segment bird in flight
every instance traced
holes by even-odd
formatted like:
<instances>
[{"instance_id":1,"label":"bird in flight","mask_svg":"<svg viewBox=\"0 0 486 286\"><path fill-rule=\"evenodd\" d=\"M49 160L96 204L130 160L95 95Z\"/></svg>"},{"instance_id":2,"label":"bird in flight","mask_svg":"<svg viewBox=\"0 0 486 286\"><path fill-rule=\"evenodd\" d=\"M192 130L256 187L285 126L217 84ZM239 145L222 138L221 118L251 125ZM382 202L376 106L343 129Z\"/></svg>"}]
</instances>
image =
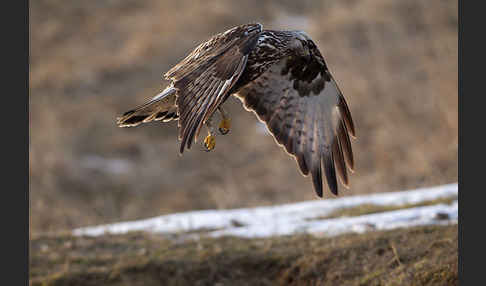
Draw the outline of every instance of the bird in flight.
<instances>
[{"instance_id":1,"label":"bird in flight","mask_svg":"<svg viewBox=\"0 0 486 286\"><path fill-rule=\"evenodd\" d=\"M355 169L350 137L355 138L355 130L352 118L346 102L317 47L307 34L301 31L288 31L264 30L261 24L253 23L234 27L222 33L217 34L197 47L179 63L169 70L164 76L170 83L164 90L142 105L124 113L117 121L119 127L130 127L153 121L164 121L178 120L180 147L181 154L195 142L203 125L207 126L208 134L202 143L208 152L215 148L215 132L212 120L216 109L222 118L217 129L223 135L229 133L231 120L222 106L231 94L242 100L245 109L254 112L260 121L265 123L277 143L296 159L300 170L304 176L311 175L315 192L321 198L323 194L322 167L330 190L334 195L338 194L337 175L343 185L348 188L348 168L351 172Z\"/></svg>"}]
</instances>

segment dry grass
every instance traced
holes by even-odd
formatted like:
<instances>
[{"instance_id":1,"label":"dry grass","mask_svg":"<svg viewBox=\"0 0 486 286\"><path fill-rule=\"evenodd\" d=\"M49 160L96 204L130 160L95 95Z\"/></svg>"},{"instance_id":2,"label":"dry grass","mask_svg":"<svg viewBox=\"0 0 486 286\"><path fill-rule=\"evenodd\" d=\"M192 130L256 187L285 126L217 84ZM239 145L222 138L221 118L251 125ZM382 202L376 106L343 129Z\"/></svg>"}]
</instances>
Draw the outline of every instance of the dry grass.
<instances>
[{"instance_id":1,"label":"dry grass","mask_svg":"<svg viewBox=\"0 0 486 286\"><path fill-rule=\"evenodd\" d=\"M199 241L172 241L159 236L139 233L118 236L86 237L73 237L68 235L46 236L34 236L31 241L31 285L199 285L424 285L458 285L457 260L457 226L430 226L360 235L347 235L331 238L320 238L309 236L299 236L251 240L238 238L203 239Z\"/></svg>"},{"instance_id":2,"label":"dry grass","mask_svg":"<svg viewBox=\"0 0 486 286\"><path fill-rule=\"evenodd\" d=\"M233 128L229 136L218 137L216 151L207 154L195 148L180 158L177 154L176 124L155 124L133 129L115 128L115 117L154 94L164 86L160 81L161 75L201 41L232 26L257 20L267 27L285 29L305 29L317 42L348 101L356 123L358 139L353 142L357 171L351 178L351 191L342 191L341 196L388 191L454 182L457 178L457 1L382 0L342 1L304 1L297 5L292 1L135 1L80 1L40 0L30 4L31 45L30 56L30 228L33 233L158 215L169 212L210 208L226 208L273 204L315 199L310 180L301 176L295 162L268 136L261 134L253 127L257 121L252 114L245 112L237 100L228 100L227 106L233 118Z\"/></svg>"}]
</instances>

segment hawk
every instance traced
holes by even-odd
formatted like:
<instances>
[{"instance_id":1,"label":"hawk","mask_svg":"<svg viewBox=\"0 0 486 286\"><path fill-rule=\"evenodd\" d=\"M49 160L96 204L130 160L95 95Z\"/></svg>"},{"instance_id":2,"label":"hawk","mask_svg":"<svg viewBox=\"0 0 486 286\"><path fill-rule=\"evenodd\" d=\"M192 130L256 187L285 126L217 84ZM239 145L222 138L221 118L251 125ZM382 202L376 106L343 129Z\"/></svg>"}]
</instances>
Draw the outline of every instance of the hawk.
<instances>
[{"instance_id":1,"label":"hawk","mask_svg":"<svg viewBox=\"0 0 486 286\"><path fill-rule=\"evenodd\" d=\"M355 169L350 137L355 138L355 129L351 115L345 99L330 72L323 57L315 44L305 32L295 31L264 30L261 24L253 23L234 27L222 33L217 34L197 47L186 57L166 73L165 78L171 82L163 91L141 106L126 112L116 120L119 127L129 127L160 120L164 122L178 120L180 147L181 154L195 142L203 125L207 126L208 134L203 143L208 152L215 147L214 127L211 120L217 109L221 116L218 131L224 135L230 130L230 119L222 106L230 95L234 95L242 101L246 110L254 112L260 121L265 123L277 143L296 159L300 170L305 177L311 174L314 188L319 198L323 195L322 172L323 165L328 187L334 195L338 194L337 175L343 185L348 188L348 168L351 172Z\"/></svg>"}]
</instances>

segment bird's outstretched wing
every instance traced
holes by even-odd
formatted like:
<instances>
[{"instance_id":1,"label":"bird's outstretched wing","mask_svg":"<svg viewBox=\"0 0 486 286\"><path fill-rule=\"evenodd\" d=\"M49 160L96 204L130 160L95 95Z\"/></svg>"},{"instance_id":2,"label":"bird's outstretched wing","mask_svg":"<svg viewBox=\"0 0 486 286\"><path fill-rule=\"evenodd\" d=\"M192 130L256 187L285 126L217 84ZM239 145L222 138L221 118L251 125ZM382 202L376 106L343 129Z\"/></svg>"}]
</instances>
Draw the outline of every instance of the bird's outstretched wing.
<instances>
[{"instance_id":1,"label":"bird's outstretched wing","mask_svg":"<svg viewBox=\"0 0 486 286\"><path fill-rule=\"evenodd\" d=\"M176 103L179 117L179 139L181 140L180 153L184 151L185 147L190 148L193 141L197 137L204 122L211 116L240 76L246 65L249 52L254 48L262 28L261 24L246 24L216 35L208 41L200 45L189 55L165 74L166 79L172 80L173 86L177 91Z\"/></svg>"},{"instance_id":2,"label":"bird's outstretched wing","mask_svg":"<svg viewBox=\"0 0 486 286\"><path fill-rule=\"evenodd\" d=\"M321 55L314 44L309 40L310 50L310 55L305 57L297 54L285 58L273 65L258 78L241 89L237 95L243 102L246 109L254 112L267 126L279 145L283 146L287 152L295 157L300 169L305 176L311 174L315 190L318 196L322 197L322 163L329 188L336 196L338 192L336 171L342 183L347 187L348 183L347 167L353 171L354 163L349 134L354 137L355 132L350 112L344 98L335 81L329 72Z\"/></svg>"}]
</instances>

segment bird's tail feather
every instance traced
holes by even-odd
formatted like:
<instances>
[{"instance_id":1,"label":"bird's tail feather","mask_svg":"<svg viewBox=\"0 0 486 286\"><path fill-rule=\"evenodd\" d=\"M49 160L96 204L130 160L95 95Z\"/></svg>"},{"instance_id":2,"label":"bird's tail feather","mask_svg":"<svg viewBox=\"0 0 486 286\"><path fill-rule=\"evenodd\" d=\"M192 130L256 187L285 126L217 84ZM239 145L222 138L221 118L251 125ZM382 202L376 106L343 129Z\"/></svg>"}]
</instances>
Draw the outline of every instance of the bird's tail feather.
<instances>
[{"instance_id":1,"label":"bird's tail feather","mask_svg":"<svg viewBox=\"0 0 486 286\"><path fill-rule=\"evenodd\" d=\"M117 125L120 127L132 127L137 126L143 123L162 120L166 122L173 120L178 119L177 108L175 104L176 96L176 91L171 85L163 91L144 104L126 112L122 116L117 118Z\"/></svg>"}]
</instances>

